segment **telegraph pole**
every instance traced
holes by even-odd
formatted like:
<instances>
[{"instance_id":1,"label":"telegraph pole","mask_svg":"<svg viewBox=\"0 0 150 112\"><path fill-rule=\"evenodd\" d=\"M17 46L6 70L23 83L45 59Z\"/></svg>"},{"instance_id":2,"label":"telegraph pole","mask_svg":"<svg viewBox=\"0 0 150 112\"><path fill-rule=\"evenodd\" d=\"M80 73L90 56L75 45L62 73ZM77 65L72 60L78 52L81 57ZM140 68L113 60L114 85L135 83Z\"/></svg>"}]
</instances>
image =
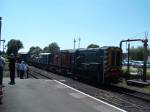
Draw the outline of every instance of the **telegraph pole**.
<instances>
[{"instance_id":1,"label":"telegraph pole","mask_svg":"<svg viewBox=\"0 0 150 112\"><path fill-rule=\"evenodd\" d=\"M74 48L75 50L75 45L76 41L74 37L74 39Z\"/></svg>"},{"instance_id":2,"label":"telegraph pole","mask_svg":"<svg viewBox=\"0 0 150 112\"><path fill-rule=\"evenodd\" d=\"M80 49L80 44L81 38L79 37L78 49L79 47Z\"/></svg>"}]
</instances>

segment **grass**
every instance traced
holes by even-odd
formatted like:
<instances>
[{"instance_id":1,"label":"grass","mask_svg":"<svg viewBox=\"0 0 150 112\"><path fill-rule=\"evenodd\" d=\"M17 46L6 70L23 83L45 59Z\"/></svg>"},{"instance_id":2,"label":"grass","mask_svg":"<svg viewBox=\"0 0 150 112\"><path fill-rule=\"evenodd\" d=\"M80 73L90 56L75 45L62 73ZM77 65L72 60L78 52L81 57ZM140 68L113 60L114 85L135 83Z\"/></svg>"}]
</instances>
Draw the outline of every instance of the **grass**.
<instances>
[{"instance_id":1,"label":"grass","mask_svg":"<svg viewBox=\"0 0 150 112\"><path fill-rule=\"evenodd\" d=\"M130 68L130 73L137 73L138 70L143 73L143 72L142 68L137 69L135 68ZM142 88L145 90L149 92L150 92L150 84L149 86ZM146 74L147 79L150 79L150 72L148 70ZM126 71L127 73L127 68L124 68L123 66L122 70L125 76ZM122 83L126 84L124 81Z\"/></svg>"},{"instance_id":2,"label":"grass","mask_svg":"<svg viewBox=\"0 0 150 112\"><path fill-rule=\"evenodd\" d=\"M146 76L147 74L147 77L150 77L150 72L147 72Z\"/></svg>"},{"instance_id":3,"label":"grass","mask_svg":"<svg viewBox=\"0 0 150 112\"><path fill-rule=\"evenodd\" d=\"M150 85L146 87L145 90L150 91Z\"/></svg>"},{"instance_id":4,"label":"grass","mask_svg":"<svg viewBox=\"0 0 150 112\"><path fill-rule=\"evenodd\" d=\"M139 70L142 74L143 73L143 69L141 68L136 68L138 69L134 68L135 69L130 68L129 72L132 73L137 73ZM150 72L147 71L146 74L146 76L150 78ZM123 68L122 67L123 73L127 72L127 68Z\"/></svg>"}]
</instances>

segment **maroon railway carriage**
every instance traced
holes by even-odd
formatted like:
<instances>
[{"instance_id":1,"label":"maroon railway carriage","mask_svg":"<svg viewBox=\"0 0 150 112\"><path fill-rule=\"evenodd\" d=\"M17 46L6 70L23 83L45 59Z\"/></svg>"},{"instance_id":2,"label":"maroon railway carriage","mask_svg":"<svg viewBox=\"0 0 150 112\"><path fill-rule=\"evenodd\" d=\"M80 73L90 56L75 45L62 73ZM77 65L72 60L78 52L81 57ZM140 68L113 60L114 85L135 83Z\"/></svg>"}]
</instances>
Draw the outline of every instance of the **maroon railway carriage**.
<instances>
[{"instance_id":1,"label":"maroon railway carriage","mask_svg":"<svg viewBox=\"0 0 150 112\"><path fill-rule=\"evenodd\" d=\"M49 67L51 71L55 71L61 73L65 75L69 74L71 71L72 67L73 63L72 65L73 62L72 61L74 57L73 55L75 51L76 50L61 50L60 52L53 54L53 58L50 60L49 65L51 67Z\"/></svg>"}]
</instances>

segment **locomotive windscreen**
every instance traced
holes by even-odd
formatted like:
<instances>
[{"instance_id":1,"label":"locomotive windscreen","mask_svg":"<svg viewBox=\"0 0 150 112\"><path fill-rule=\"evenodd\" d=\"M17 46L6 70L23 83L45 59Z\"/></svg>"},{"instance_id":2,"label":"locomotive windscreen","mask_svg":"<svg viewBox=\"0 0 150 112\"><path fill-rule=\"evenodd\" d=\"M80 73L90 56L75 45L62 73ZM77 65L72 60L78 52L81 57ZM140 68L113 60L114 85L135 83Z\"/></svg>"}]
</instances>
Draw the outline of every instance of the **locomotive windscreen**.
<instances>
[{"instance_id":1,"label":"locomotive windscreen","mask_svg":"<svg viewBox=\"0 0 150 112\"><path fill-rule=\"evenodd\" d=\"M111 66L120 66L121 62L120 64L120 54L121 52L117 50L113 50L112 52L111 50Z\"/></svg>"},{"instance_id":2,"label":"locomotive windscreen","mask_svg":"<svg viewBox=\"0 0 150 112\"><path fill-rule=\"evenodd\" d=\"M112 61L111 65L114 66L115 66L115 60L116 60L115 56L115 52L113 50L111 53L111 63Z\"/></svg>"},{"instance_id":3,"label":"locomotive windscreen","mask_svg":"<svg viewBox=\"0 0 150 112\"><path fill-rule=\"evenodd\" d=\"M120 60L121 62L120 57L121 53L122 52L118 51L116 57L116 65L119 66L121 65L121 63Z\"/></svg>"}]
</instances>

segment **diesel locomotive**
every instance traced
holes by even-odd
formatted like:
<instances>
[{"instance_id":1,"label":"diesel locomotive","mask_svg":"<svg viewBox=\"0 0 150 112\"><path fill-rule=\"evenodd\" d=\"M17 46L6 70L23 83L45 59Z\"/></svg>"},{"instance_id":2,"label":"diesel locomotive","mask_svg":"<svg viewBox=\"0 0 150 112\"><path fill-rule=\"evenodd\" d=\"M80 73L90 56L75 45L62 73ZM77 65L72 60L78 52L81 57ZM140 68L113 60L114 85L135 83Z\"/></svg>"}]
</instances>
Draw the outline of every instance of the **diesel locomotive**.
<instances>
[{"instance_id":1,"label":"diesel locomotive","mask_svg":"<svg viewBox=\"0 0 150 112\"><path fill-rule=\"evenodd\" d=\"M53 72L57 72L75 78L75 77L90 81L94 81L96 83L100 84L111 83L115 83L119 82L122 73L121 68L122 50L118 47L104 46L106 47L96 48L79 49L67 50L62 50L56 53L42 53L38 56L40 57L29 58L31 59L27 61L31 62L29 63L37 67L48 70Z\"/></svg>"}]
</instances>

